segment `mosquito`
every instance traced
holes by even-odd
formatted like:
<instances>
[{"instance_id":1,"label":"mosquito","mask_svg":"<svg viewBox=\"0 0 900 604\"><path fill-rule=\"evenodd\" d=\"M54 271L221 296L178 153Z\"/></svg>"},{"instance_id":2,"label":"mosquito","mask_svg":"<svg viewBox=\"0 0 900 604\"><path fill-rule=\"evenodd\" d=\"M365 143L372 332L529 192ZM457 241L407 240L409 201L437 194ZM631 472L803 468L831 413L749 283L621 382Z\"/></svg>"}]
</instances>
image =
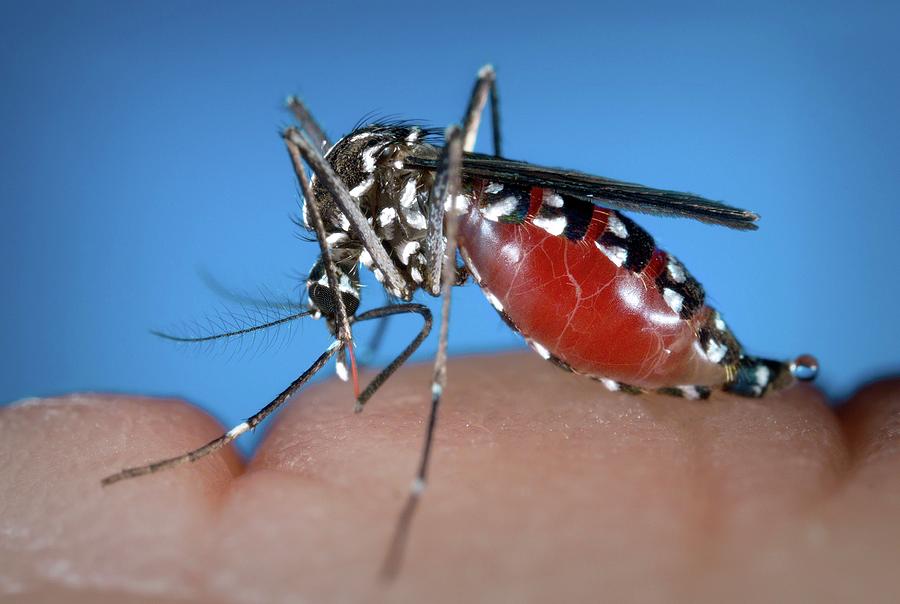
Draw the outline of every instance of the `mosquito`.
<instances>
[{"instance_id":1,"label":"mosquito","mask_svg":"<svg viewBox=\"0 0 900 604\"><path fill-rule=\"evenodd\" d=\"M522 336L539 355L562 369L598 381L609 390L635 394L655 393L688 399L705 399L717 390L753 399L817 375L819 363L809 354L784 362L748 355L717 311L706 304L703 287L674 256L656 247L653 237L620 211L689 218L741 230L756 230L757 214L697 196L503 158L495 70L489 65L479 70L461 125L451 125L442 133L410 123L374 123L358 127L333 144L305 105L293 96L287 103L299 123L281 133L304 198L303 224L314 233L321 252L306 280L307 301L292 314L262 325L200 338L165 337L181 341L198 342L236 336L306 317L323 318L334 341L305 372L258 412L209 443L181 455L125 470L102 479L103 486L194 461L214 452L256 426L286 402L335 356L338 375L353 382L356 411L361 411L381 385L413 354L432 329L433 317L428 307L411 301L418 291L442 298L438 347L435 359L428 417L418 468L383 568L388 576L397 570L413 514L426 486L439 406L447 384L447 347L451 288L474 280L507 325ZM355 323L417 313L424 323L407 347L361 391L352 330ZM370 269L389 295L389 304L360 313L360 266ZM493 154L474 153L477 132L488 101L491 113Z\"/></svg>"}]
</instances>

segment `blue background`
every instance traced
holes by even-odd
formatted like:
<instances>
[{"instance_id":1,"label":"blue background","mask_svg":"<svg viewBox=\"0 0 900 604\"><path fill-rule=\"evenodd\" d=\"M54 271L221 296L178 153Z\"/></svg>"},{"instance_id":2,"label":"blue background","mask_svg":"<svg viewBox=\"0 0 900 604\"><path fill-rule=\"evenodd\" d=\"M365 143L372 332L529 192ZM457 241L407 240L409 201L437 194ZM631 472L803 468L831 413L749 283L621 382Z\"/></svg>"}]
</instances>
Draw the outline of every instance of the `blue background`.
<instances>
[{"instance_id":1,"label":"blue background","mask_svg":"<svg viewBox=\"0 0 900 604\"><path fill-rule=\"evenodd\" d=\"M5 4L0 17L2 145L0 149L2 358L0 400L84 390L182 395L204 406L229 425L241 420L288 384L329 343L322 324L310 321L234 345L193 352L150 336L147 330L216 315L225 305L197 276L203 268L233 288L294 296L317 247L299 240L288 215L297 211L297 188L277 130L290 121L280 102L288 93L302 94L334 139L372 110L443 126L460 118L475 72L486 61L498 67L507 156L669 188L693 191L760 212L761 231L742 233L679 220L638 217L664 247L678 255L702 282L748 350L778 359L813 351L823 364L820 384L834 397L846 396L862 381L899 368L897 298L900 165L898 9L875 5L741 3L732 8L676 3L614 5L546 3L484 4L373 3L337 6L325 2L235 6L216 3ZM455 354L522 347L473 286L456 291L450 351ZM413 334L414 318L392 324L386 350L398 351ZM383 298L374 286L365 291L364 307L378 305ZM416 358L428 359L436 347L434 334Z\"/></svg>"}]
</instances>

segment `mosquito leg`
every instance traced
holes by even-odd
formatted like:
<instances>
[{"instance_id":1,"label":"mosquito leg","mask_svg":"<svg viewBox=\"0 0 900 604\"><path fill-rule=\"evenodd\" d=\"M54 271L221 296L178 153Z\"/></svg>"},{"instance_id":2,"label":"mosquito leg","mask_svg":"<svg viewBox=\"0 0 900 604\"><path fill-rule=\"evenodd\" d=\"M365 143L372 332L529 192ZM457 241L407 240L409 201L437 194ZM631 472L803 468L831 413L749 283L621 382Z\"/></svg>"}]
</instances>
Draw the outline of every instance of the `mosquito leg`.
<instances>
[{"instance_id":1,"label":"mosquito leg","mask_svg":"<svg viewBox=\"0 0 900 604\"><path fill-rule=\"evenodd\" d=\"M358 205L351 197L344 184L334 172L331 166L295 128L291 128L284 132L284 139L292 144L296 152L311 168L328 190L337 204L348 220L372 258L374 266L383 272L389 290L396 296L406 300L411 296L411 288L388 255L376 233L368 223Z\"/></svg>"},{"instance_id":2,"label":"mosquito leg","mask_svg":"<svg viewBox=\"0 0 900 604\"><path fill-rule=\"evenodd\" d=\"M336 269L327 240L327 234L318 204L312 192L303 164L300 152L296 144L290 139L286 138L285 140L291 160L303 194L306 200L306 206L314 228L329 286L334 295L339 333L339 337L347 346L352 345L352 337L349 318L343 298L340 294L339 280Z\"/></svg>"},{"instance_id":3,"label":"mosquito leg","mask_svg":"<svg viewBox=\"0 0 900 604\"><path fill-rule=\"evenodd\" d=\"M235 426L229 431L199 448L178 456L158 461L147 465L128 468L102 479L101 484L106 486L122 480L153 473L186 463L193 462L218 450L244 433L254 428L268 416L280 407L325 365L341 346L341 340L336 340L308 369L271 402L245 421Z\"/></svg>"},{"instance_id":4,"label":"mosquito leg","mask_svg":"<svg viewBox=\"0 0 900 604\"><path fill-rule=\"evenodd\" d=\"M366 403L380 387L399 367L403 365L418 348L430 332L432 325L432 316L430 311L426 306L418 304L399 304L373 309L355 317L354 322L385 318L396 314L417 313L421 315L424 321L423 325L418 334L408 346L385 368L371 381L362 393L358 396L355 411L360 412Z\"/></svg>"},{"instance_id":5,"label":"mosquito leg","mask_svg":"<svg viewBox=\"0 0 900 604\"><path fill-rule=\"evenodd\" d=\"M323 156L333 146L324 131L319 125L303 102L295 96L291 96L287 99L286 104L300 124L301 129L305 132Z\"/></svg>"},{"instance_id":6,"label":"mosquito leg","mask_svg":"<svg viewBox=\"0 0 900 604\"><path fill-rule=\"evenodd\" d=\"M463 122L465 134L463 150L471 153L474 149L478 130L485 105L489 95L491 104L492 131L494 156L502 156L499 104L495 72L492 65L485 65L479 70L477 79L472 91L469 103L465 113Z\"/></svg>"},{"instance_id":7,"label":"mosquito leg","mask_svg":"<svg viewBox=\"0 0 900 604\"><path fill-rule=\"evenodd\" d=\"M396 574L401 563L408 533L418 501L425 488L440 400L446 384L446 374L448 327L452 286L456 281L456 240L458 216L461 210L458 205L460 167L462 159L462 133L458 125L447 128L446 141L435 179L435 183L428 203L432 210L436 207L443 208L445 200L449 200L449 212L446 231L446 252L443 258L443 268L441 282L442 303L440 333L433 375L431 403L419 467L403 510L396 526L394 536L382 572L385 577L390 578Z\"/></svg>"}]
</instances>

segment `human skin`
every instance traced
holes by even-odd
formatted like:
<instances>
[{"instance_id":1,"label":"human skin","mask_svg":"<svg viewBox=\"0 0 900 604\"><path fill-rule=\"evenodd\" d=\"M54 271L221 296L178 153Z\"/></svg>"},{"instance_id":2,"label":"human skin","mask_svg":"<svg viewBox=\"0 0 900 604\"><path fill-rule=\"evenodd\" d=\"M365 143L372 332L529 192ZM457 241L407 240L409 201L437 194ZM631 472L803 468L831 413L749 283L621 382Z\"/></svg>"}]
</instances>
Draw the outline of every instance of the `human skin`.
<instances>
[{"instance_id":1,"label":"human skin","mask_svg":"<svg viewBox=\"0 0 900 604\"><path fill-rule=\"evenodd\" d=\"M93 394L32 401L0 409L0 597L6 601L125 602L286 602L377 601L444 602L548 602L898 601L900 592L900 380L886 380L864 388L835 411L814 387L801 385L756 401L718 394L706 402L611 393L594 382L561 371L532 354L452 359L428 488L420 504L399 577L387 583L378 574L420 453L431 369L421 365L404 368L386 384L361 414L354 414L349 385L331 381L305 389L279 415L246 468L232 449L169 471L101 487L99 479L126 466L140 464L192 448L219 434L223 427L196 408L180 401Z\"/></svg>"}]
</instances>

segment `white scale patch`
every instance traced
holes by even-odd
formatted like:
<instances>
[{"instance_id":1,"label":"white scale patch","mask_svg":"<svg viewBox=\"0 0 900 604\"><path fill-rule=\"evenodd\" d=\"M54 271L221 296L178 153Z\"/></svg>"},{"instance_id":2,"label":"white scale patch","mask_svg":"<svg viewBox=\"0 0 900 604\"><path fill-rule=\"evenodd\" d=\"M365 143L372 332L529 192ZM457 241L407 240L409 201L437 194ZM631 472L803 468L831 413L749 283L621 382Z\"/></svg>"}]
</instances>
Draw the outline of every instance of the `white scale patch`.
<instances>
[{"instance_id":1,"label":"white scale patch","mask_svg":"<svg viewBox=\"0 0 900 604\"><path fill-rule=\"evenodd\" d=\"M405 265L409 265L410 256L418 250L420 246L419 242L414 241L410 241L405 244L400 250L398 255L401 262Z\"/></svg>"},{"instance_id":2,"label":"white scale patch","mask_svg":"<svg viewBox=\"0 0 900 604\"><path fill-rule=\"evenodd\" d=\"M610 246L608 247L603 245L597 241L594 241L596 247L614 263L617 267L621 267L627 259L627 249L617 246Z\"/></svg>"},{"instance_id":3,"label":"white scale patch","mask_svg":"<svg viewBox=\"0 0 900 604\"><path fill-rule=\"evenodd\" d=\"M614 392L620 390L620 386L619 386L618 382L608 378L599 378L600 382L609 390Z\"/></svg>"},{"instance_id":4,"label":"white scale patch","mask_svg":"<svg viewBox=\"0 0 900 604\"><path fill-rule=\"evenodd\" d=\"M411 177L406 183L400 197L399 204L404 208L409 208L415 203L416 199L417 179Z\"/></svg>"},{"instance_id":5,"label":"white scale patch","mask_svg":"<svg viewBox=\"0 0 900 604\"><path fill-rule=\"evenodd\" d=\"M358 198L367 192L371 188L374 183L374 176L370 176L365 180L359 184L349 191L350 197Z\"/></svg>"},{"instance_id":6,"label":"white scale patch","mask_svg":"<svg viewBox=\"0 0 900 604\"><path fill-rule=\"evenodd\" d=\"M717 311L714 316L714 323L716 327L720 331L726 331L727 327L725 322Z\"/></svg>"},{"instance_id":7,"label":"white scale patch","mask_svg":"<svg viewBox=\"0 0 900 604\"><path fill-rule=\"evenodd\" d=\"M755 373L755 377L757 384L761 389L765 387L768 383L770 379L770 372L769 368L764 365L757 366Z\"/></svg>"},{"instance_id":8,"label":"white scale patch","mask_svg":"<svg viewBox=\"0 0 900 604\"><path fill-rule=\"evenodd\" d=\"M488 194L496 194L501 192L504 187L503 183L490 182L485 188L484 192Z\"/></svg>"},{"instance_id":9,"label":"white scale patch","mask_svg":"<svg viewBox=\"0 0 900 604\"><path fill-rule=\"evenodd\" d=\"M531 348L540 355L543 359L548 360L551 355L548 349L539 343L533 340L528 340L528 343Z\"/></svg>"},{"instance_id":10,"label":"white scale patch","mask_svg":"<svg viewBox=\"0 0 900 604\"><path fill-rule=\"evenodd\" d=\"M565 216L555 216L551 218L537 217L532 220L533 224L546 231L552 235L557 236L561 235L565 230L567 223Z\"/></svg>"},{"instance_id":11,"label":"white scale patch","mask_svg":"<svg viewBox=\"0 0 900 604\"><path fill-rule=\"evenodd\" d=\"M611 231L613 234L622 239L626 239L628 236L628 232L624 223L614 214L609 214L607 225L607 230Z\"/></svg>"},{"instance_id":12,"label":"white scale patch","mask_svg":"<svg viewBox=\"0 0 900 604\"><path fill-rule=\"evenodd\" d=\"M339 242L347 238L347 233L331 233L326 238L326 243L330 246L334 245Z\"/></svg>"},{"instance_id":13,"label":"white scale patch","mask_svg":"<svg viewBox=\"0 0 900 604\"><path fill-rule=\"evenodd\" d=\"M480 208L482 215L487 219L495 222L499 222L500 218L511 214L516 208L518 204L518 201L515 196L510 195L497 202L484 207Z\"/></svg>"},{"instance_id":14,"label":"white scale patch","mask_svg":"<svg viewBox=\"0 0 900 604\"><path fill-rule=\"evenodd\" d=\"M379 214L379 224L382 226L386 226L396 219L397 215L396 210L392 207L385 207Z\"/></svg>"},{"instance_id":15,"label":"white scale patch","mask_svg":"<svg viewBox=\"0 0 900 604\"><path fill-rule=\"evenodd\" d=\"M340 225L341 229L345 231L349 231L351 225L349 219L342 213L339 214L339 215L341 223Z\"/></svg>"},{"instance_id":16,"label":"white scale patch","mask_svg":"<svg viewBox=\"0 0 900 604\"><path fill-rule=\"evenodd\" d=\"M379 282L383 282L384 278L384 274L383 273L380 269L376 268L377 269L374 269L373 273L375 277Z\"/></svg>"},{"instance_id":17,"label":"white scale patch","mask_svg":"<svg viewBox=\"0 0 900 604\"><path fill-rule=\"evenodd\" d=\"M417 128L414 128L411 132L406 138L406 141L411 143L416 141L419 137L421 133L421 130Z\"/></svg>"},{"instance_id":18,"label":"white scale patch","mask_svg":"<svg viewBox=\"0 0 900 604\"><path fill-rule=\"evenodd\" d=\"M375 171L376 167L376 160L375 155L381 152L385 145L374 145L365 150L362 155L363 162L363 166L366 172L371 173Z\"/></svg>"},{"instance_id":19,"label":"white scale patch","mask_svg":"<svg viewBox=\"0 0 900 604\"><path fill-rule=\"evenodd\" d=\"M667 271L672 280L677 283L684 283L686 279L686 276L683 265L675 259L670 258L667 267Z\"/></svg>"},{"instance_id":20,"label":"white scale patch","mask_svg":"<svg viewBox=\"0 0 900 604\"><path fill-rule=\"evenodd\" d=\"M411 228L419 230L426 230L426 220L424 216L419 210L414 207L412 207L406 210L403 210L403 216L406 222Z\"/></svg>"},{"instance_id":21,"label":"white scale patch","mask_svg":"<svg viewBox=\"0 0 900 604\"><path fill-rule=\"evenodd\" d=\"M677 386L678 389L686 399L695 400L700 399L700 394L696 387L692 385L686 386Z\"/></svg>"},{"instance_id":22,"label":"white scale patch","mask_svg":"<svg viewBox=\"0 0 900 604\"><path fill-rule=\"evenodd\" d=\"M487 299L494 308L499 312L504 312L504 308L502 304L496 296L492 293L484 289L484 293Z\"/></svg>"},{"instance_id":23,"label":"white scale patch","mask_svg":"<svg viewBox=\"0 0 900 604\"><path fill-rule=\"evenodd\" d=\"M373 260L368 250L363 249L359 257L359 261L367 268L371 268L372 264L373 264Z\"/></svg>"},{"instance_id":24,"label":"white scale patch","mask_svg":"<svg viewBox=\"0 0 900 604\"><path fill-rule=\"evenodd\" d=\"M709 360L714 363L720 363L728 351L728 347L714 339L710 339L707 344L706 355Z\"/></svg>"},{"instance_id":25,"label":"white scale patch","mask_svg":"<svg viewBox=\"0 0 900 604\"><path fill-rule=\"evenodd\" d=\"M226 436L231 439L233 439L246 432L251 428L247 422L243 422L237 425L227 432Z\"/></svg>"},{"instance_id":26,"label":"white scale patch","mask_svg":"<svg viewBox=\"0 0 900 604\"><path fill-rule=\"evenodd\" d=\"M469 201L467 196L463 194L458 194L454 199L455 202L451 205L451 198L448 196L444 203L444 208L445 212L450 212L451 210L457 213L461 213L467 210L469 205Z\"/></svg>"},{"instance_id":27,"label":"white scale patch","mask_svg":"<svg viewBox=\"0 0 900 604\"><path fill-rule=\"evenodd\" d=\"M422 277L421 273L417 267L412 267L410 270L410 275L415 283L422 283Z\"/></svg>"},{"instance_id":28,"label":"white scale patch","mask_svg":"<svg viewBox=\"0 0 900 604\"><path fill-rule=\"evenodd\" d=\"M564 202L561 196L554 192L550 190L544 189L543 193L542 202L547 205L551 207L560 208L564 206Z\"/></svg>"},{"instance_id":29,"label":"white scale patch","mask_svg":"<svg viewBox=\"0 0 900 604\"><path fill-rule=\"evenodd\" d=\"M672 310L677 313L680 313L682 308L684 299L682 295L675 291L669 288L665 288L663 291L663 297L665 301Z\"/></svg>"},{"instance_id":30,"label":"white scale patch","mask_svg":"<svg viewBox=\"0 0 900 604\"><path fill-rule=\"evenodd\" d=\"M344 364L339 357L336 361L335 369L337 376L340 380L345 382L348 381L349 376L347 368L345 364Z\"/></svg>"}]
</instances>

